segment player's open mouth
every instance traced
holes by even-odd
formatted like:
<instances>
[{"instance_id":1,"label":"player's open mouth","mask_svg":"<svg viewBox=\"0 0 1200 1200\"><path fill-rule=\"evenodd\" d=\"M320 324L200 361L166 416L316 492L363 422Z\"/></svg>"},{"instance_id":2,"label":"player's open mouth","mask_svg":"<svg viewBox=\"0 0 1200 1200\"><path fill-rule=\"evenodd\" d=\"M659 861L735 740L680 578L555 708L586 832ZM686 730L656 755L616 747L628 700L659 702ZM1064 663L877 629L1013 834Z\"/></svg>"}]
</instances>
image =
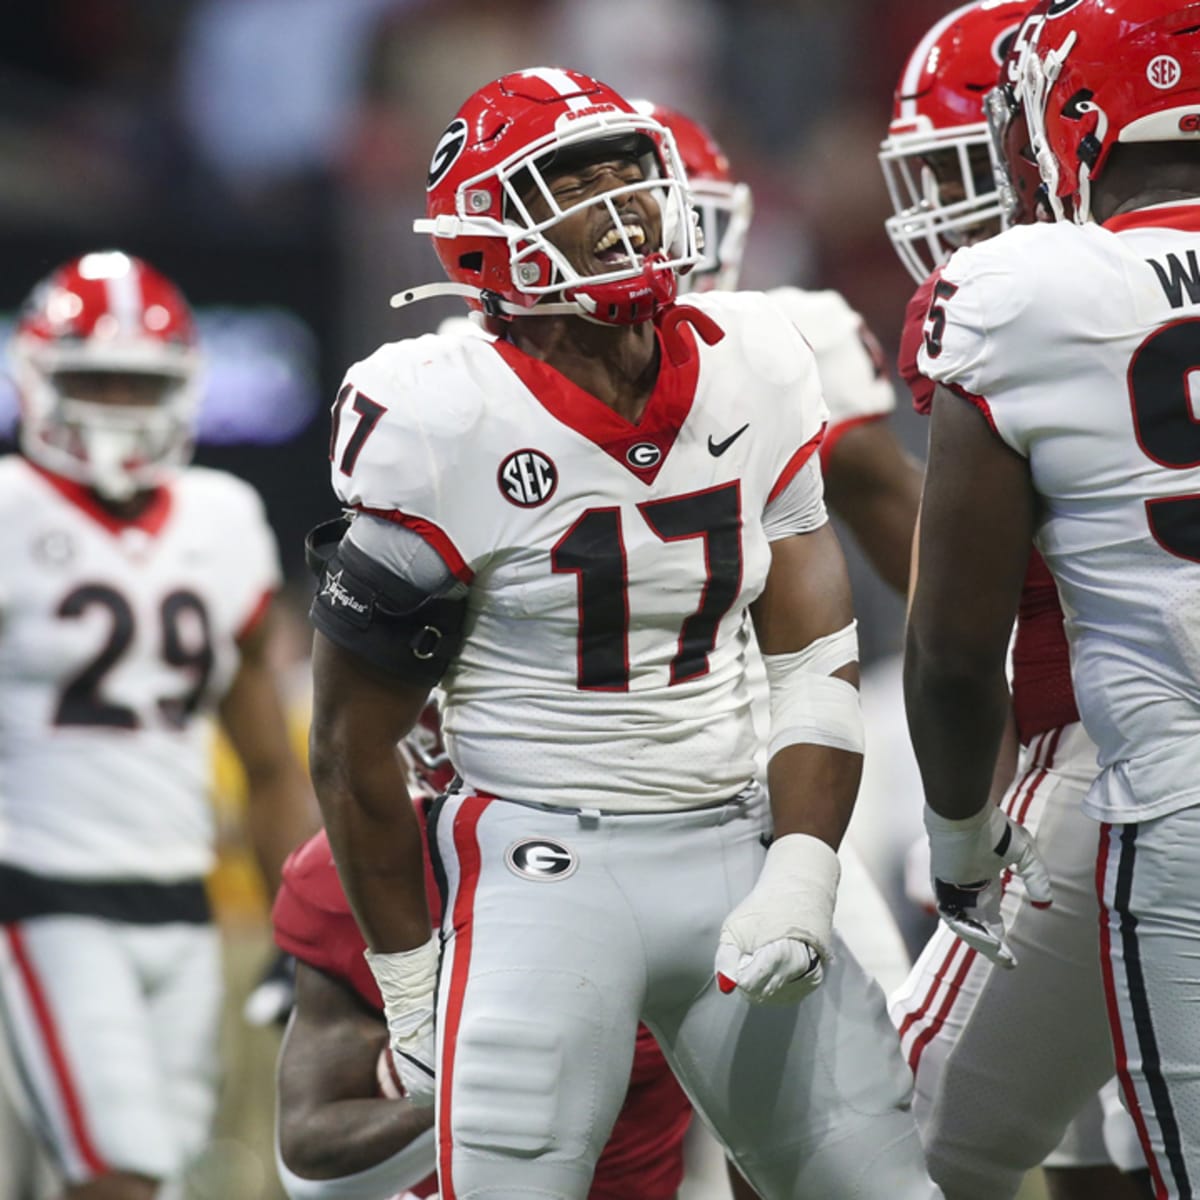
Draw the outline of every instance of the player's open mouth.
<instances>
[{"instance_id":1,"label":"player's open mouth","mask_svg":"<svg viewBox=\"0 0 1200 1200\"><path fill-rule=\"evenodd\" d=\"M593 247L593 254L596 259L610 269L632 264L621 231L611 226ZM647 236L642 226L636 223L628 223L623 226L625 238L638 255L647 242Z\"/></svg>"}]
</instances>

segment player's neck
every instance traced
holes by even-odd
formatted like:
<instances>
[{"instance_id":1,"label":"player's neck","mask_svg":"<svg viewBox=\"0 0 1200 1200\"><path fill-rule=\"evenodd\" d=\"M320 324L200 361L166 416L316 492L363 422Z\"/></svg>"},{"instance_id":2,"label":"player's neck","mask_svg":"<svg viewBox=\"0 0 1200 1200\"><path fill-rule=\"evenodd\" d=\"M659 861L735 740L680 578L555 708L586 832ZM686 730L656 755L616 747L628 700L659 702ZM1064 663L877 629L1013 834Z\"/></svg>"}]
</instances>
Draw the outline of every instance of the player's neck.
<instances>
[{"instance_id":1,"label":"player's neck","mask_svg":"<svg viewBox=\"0 0 1200 1200\"><path fill-rule=\"evenodd\" d=\"M651 321L627 326L598 325L576 317L537 317L515 320L509 325L508 338L519 350L553 367L583 390L594 396L632 423L639 420L656 383L659 367L658 344Z\"/></svg>"},{"instance_id":2,"label":"player's neck","mask_svg":"<svg viewBox=\"0 0 1200 1200\"><path fill-rule=\"evenodd\" d=\"M147 509L154 499L156 492L152 489L139 492L125 500L117 501L105 497L93 489L88 488L89 493L93 501L119 521L130 522L136 521Z\"/></svg>"},{"instance_id":3,"label":"player's neck","mask_svg":"<svg viewBox=\"0 0 1200 1200\"><path fill-rule=\"evenodd\" d=\"M1170 188L1153 188L1144 190L1135 195L1116 204L1099 202L1094 205L1096 219L1100 221L1107 220L1113 216L1157 205L1190 200L1200 204L1200 195L1191 190Z\"/></svg>"}]
</instances>

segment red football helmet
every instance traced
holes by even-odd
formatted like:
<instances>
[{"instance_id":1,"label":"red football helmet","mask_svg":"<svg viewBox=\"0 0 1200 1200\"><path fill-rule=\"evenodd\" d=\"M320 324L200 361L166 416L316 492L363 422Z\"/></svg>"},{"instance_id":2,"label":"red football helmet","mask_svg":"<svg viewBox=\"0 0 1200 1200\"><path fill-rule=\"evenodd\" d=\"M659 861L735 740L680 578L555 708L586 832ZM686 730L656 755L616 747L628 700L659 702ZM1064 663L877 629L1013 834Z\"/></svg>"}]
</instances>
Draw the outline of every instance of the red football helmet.
<instances>
[{"instance_id":1,"label":"red football helmet","mask_svg":"<svg viewBox=\"0 0 1200 1200\"><path fill-rule=\"evenodd\" d=\"M1029 0L978 0L949 13L930 29L909 58L895 91L893 117L878 154L895 214L884 223L891 242L911 275L918 283L977 231L997 232L1000 227L1001 209L988 149L989 137L984 111L984 97L994 87L1019 24L1031 6Z\"/></svg>"},{"instance_id":2,"label":"red football helmet","mask_svg":"<svg viewBox=\"0 0 1200 1200\"><path fill-rule=\"evenodd\" d=\"M1070 217L1080 224L1091 219L1091 183L1101 175L1114 144L1174 141L1195 142L1200 135L1200 3L1164 0L1043 0L1033 13L1029 50L1021 59L1016 93L1025 110L1033 149L1055 219Z\"/></svg>"},{"instance_id":3,"label":"red football helmet","mask_svg":"<svg viewBox=\"0 0 1200 1200\"><path fill-rule=\"evenodd\" d=\"M690 208L685 174L671 133L636 110L612 89L581 73L557 68L534 68L506 76L480 89L464 104L435 147L427 183L427 218L413 223L416 232L429 232L451 283L410 289L392 298L395 307L433 295L459 294L492 318L567 313L614 325L645 321L674 300L677 274L698 262L695 222ZM597 142L637 156L644 178L563 208L547 185L545 171ZM605 208L617 235L615 260L592 273L581 274L549 238L556 224L592 205ZM640 223L622 217L623 199L635 192L648 192L661 209L661 246L646 246ZM551 215L537 221L526 206L531 191L540 196Z\"/></svg>"},{"instance_id":4,"label":"red football helmet","mask_svg":"<svg viewBox=\"0 0 1200 1200\"><path fill-rule=\"evenodd\" d=\"M735 290L738 285L745 244L753 209L752 195L748 184L735 181L727 156L704 127L677 111L644 99L631 101L637 110L655 120L673 134L699 217L701 259L696 267L680 280L680 291Z\"/></svg>"},{"instance_id":5,"label":"red football helmet","mask_svg":"<svg viewBox=\"0 0 1200 1200\"><path fill-rule=\"evenodd\" d=\"M121 501L161 483L190 458L198 400L200 358L191 311L177 288L147 263L118 251L91 252L58 268L35 287L18 318L10 351L21 408L20 436L23 453L50 472L87 484L107 499ZM153 404L113 404L71 396L75 378L109 373L147 377Z\"/></svg>"}]
</instances>

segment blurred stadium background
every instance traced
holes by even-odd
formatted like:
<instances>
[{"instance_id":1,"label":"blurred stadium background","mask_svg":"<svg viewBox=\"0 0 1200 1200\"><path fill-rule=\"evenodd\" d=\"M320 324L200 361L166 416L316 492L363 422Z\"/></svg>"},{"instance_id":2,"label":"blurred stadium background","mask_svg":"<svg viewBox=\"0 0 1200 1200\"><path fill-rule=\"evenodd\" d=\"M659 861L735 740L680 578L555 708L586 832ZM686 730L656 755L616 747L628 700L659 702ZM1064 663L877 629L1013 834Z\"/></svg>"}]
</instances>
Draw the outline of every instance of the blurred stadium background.
<instances>
[{"instance_id":1,"label":"blurred stadium background","mask_svg":"<svg viewBox=\"0 0 1200 1200\"><path fill-rule=\"evenodd\" d=\"M200 313L210 363L198 460L240 474L260 487L282 548L295 622L280 641L279 661L297 698L297 737L303 740L304 531L333 512L326 465L327 409L345 366L383 341L423 331L455 307L430 303L396 314L387 305L392 291L441 277L430 246L408 230L424 204L424 177L431 146L466 94L505 71L543 63L577 67L619 88L681 109L710 126L756 197L744 285L791 284L838 288L893 352L911 285L882 233L888 203L874 153L888 121L892 89L906 55L932 21L956 6L943 0L298 0L43 0L10 7L0 51L0 338L25 292L54 264L89 249L116 247L144 256L178 281ZM269 954L265 901L240 843L236 771L216 771L224 853L214 884L228 947L227 1080L216 1141L192 1181L195 1198L277 1199L270 1148L275 1031L249 1029L240 1019L241 1000ZM899 649L902 608L850 552L865 662L879 662ZM901 397L895 428L920 457L925 430ZM11 437L15 402L0 377L0 438ZM1032 1181L1024 1200L1043 1194Z\"/></svg>"}]
</instances>

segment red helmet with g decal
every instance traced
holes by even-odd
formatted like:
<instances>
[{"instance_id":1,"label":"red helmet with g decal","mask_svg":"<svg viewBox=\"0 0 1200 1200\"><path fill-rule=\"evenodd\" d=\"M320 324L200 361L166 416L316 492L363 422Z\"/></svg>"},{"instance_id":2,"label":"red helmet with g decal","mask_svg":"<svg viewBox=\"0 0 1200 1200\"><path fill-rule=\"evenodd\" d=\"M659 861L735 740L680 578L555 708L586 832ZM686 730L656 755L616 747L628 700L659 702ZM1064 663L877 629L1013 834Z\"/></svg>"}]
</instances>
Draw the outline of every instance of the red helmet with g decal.
<instances>
[{"instance_id":1,"label":"red helmet with g decal","mask_svg":"<svg viewBox=\"0 0 1200 1200\"><path fill-rule=\"evenodd\" d=\"M168 279L144 261L116 250L88 253L59 267L33 289L18 318L10 350L21 409L20 437L23 453L49 471L88 485L108 499L119 501L161 483L190 458L198 400L200 359L192 315L185 299ZM146 378L154 403L111 404L71 395L78 378L108 374Z\"/></svg>"},{"instance_id":2,"label":"red helmet with g decal","mask_svg":"<svg viewBox=\"0 0 1200 1200\"><path fill-rule=\"evenodd\" d=\"M894 210L884 225L900 259L919 283L958 246L970 240L971 232L994 223L993 233L1000 229L1001 207L988 148L989 138L983 102L996 83L1019 24L1031 6L1030 0L976 0L945 15L927 33L909 57L896 88L892 119L878 155Z\"/></svg>"},{"instance_id":3,"label":"red helmet with g decal","mask_svg":"<svg viewBox=\"0 0 1200 1200\"><path fill-rule=\"evenodd\" d=\"M696 234L683 167L672 136L660 123L642 114L609 87L581 73L557 68L534 68L506 76L480 89L464 104L435 147L427 185L427 217L414 223L415 231L428 232L451 283L410 289L392 298L395 307L434 295L458 294L492 318L567 313L609 324L629 324L649 319L675 299L676 275L698 261ZM563 208L547 184L546 173L563 163L610 150L637 159L643 178ZM581 272L554 243L550 234L561 221L592 205L606 208L616 238L607 260L591 272ZM650 245L640 223L622 218L622 200L634 192L648 193L657 204L661 219L660 245ZM530 212L529 198L536 195L550 215L538 219Z\"/></svg>"}]
</instances>

